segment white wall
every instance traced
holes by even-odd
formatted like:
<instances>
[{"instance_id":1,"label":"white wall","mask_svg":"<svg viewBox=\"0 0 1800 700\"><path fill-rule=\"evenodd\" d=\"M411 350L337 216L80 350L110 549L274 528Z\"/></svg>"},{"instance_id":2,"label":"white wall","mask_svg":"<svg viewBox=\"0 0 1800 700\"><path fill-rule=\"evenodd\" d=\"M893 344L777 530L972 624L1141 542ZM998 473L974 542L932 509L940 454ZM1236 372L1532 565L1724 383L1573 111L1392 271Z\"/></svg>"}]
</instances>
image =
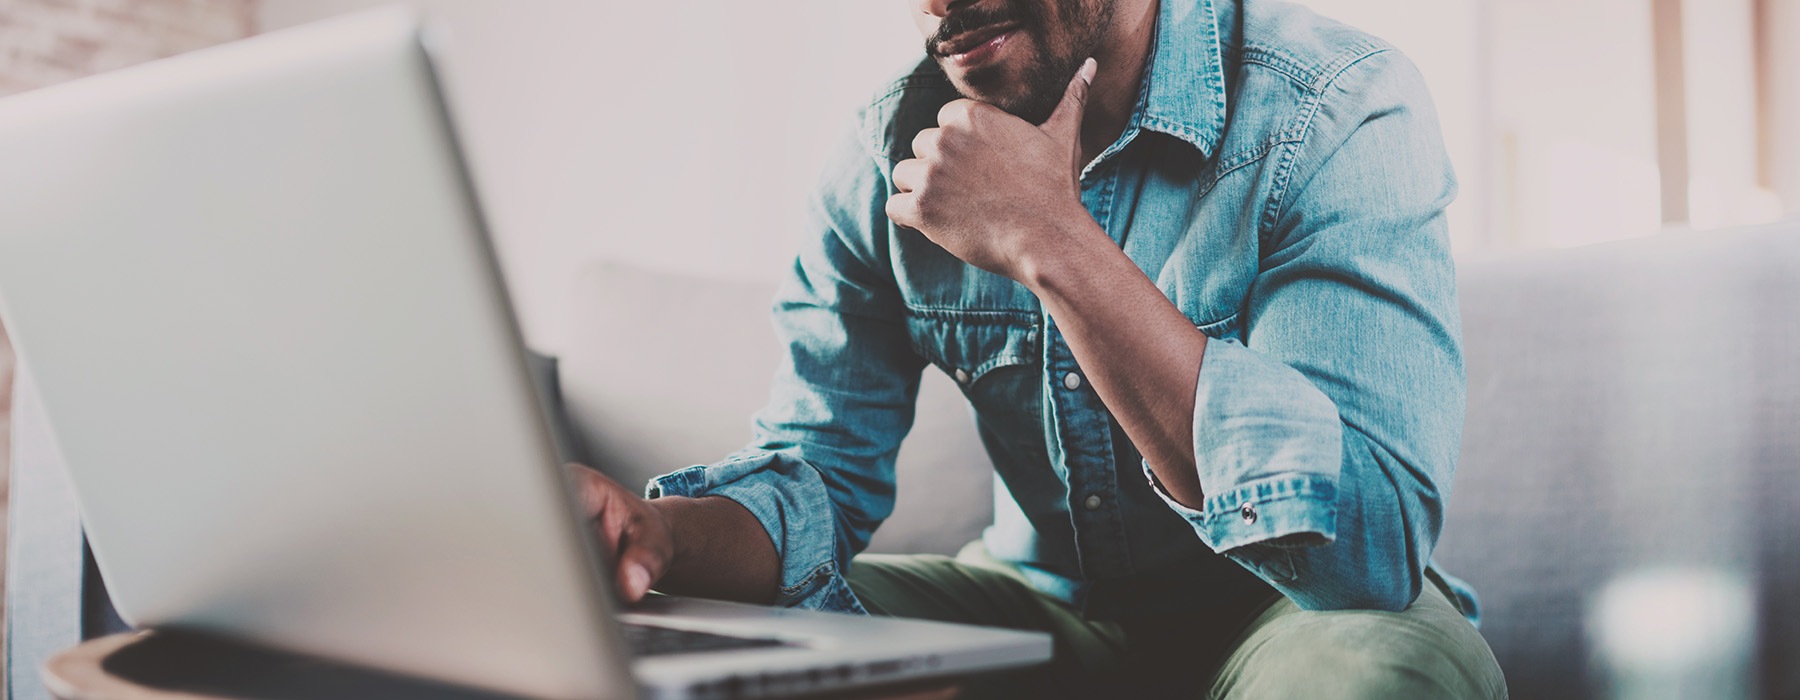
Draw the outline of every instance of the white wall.
<instances>
[{"instance_id":1,"label":"white wall","mask_svg":"<svg viewBox=\"0 0 1800 700\"><path fill-rule=\"evenodd\" d=\"M757 2L625 2L618 0L426 0L420 3L448 24L452 37L446 62L450 94L527 335L536 347L557 352L577 267L597 257L721 277L772 277L786 268L799 238L802 208L832 137L845 125L856 104L919 53L920 40L899 1L784 0L778 13ZM266 31L385 3L381 0L263 0L259 25Z\"/></svg>"},{"instance_id":2,"label":"white wall","mask_svg":"<svg viewBox=\"0 0 1800 700\"><path fill-rule=\"evenodd\" d=\"M1487 134L1485 82L1482 73L1481 0L1300 0L1315 11L1381 37L1401 49L1420 68L1430 88L1440 116L1446 145L1461 186L1461 193L1448 213L1453 244L1458 252L1489 247L1494 236L1490 225L1493 202Z\"/></svg>"},{"instance_id":3,"label":"white wall","mask_svg":"<svg viewBox=\"0 0 1800 700\"><path fill-rule=\"evenodd\" d=\"M1771 38L1767 66L1771 73L1768 78L1770 100L1768 118L1773 131L1768 153L1770 184L1776 191L1788 213L1800 214L1800 0L1769 0L1768 5L1768 26L1763 28L1764 36Z\"/></svg>"},{"instance_id":4,"label":"white wall","mask_svg":"<svg viewBox=\"0 0 1800 700\"><path fill-rule=\"evenodd\" d=\"M785 268L800 234L802 207L826 148L854 105L885 78L917 56L920 42L900 0L786 0L776 12L752 2L634 3L617 0L417 0L447 22L454 34L447 70L464 133L527 331L535 345L555 352L576 267L597 257L724 277L771 277ZM1661 228L1651 4L1648 0L1303 0L1315 9L1386 38L1413 57L1431 86L1464 191L1450 213L1452 237L1459 255L1494 249L1575 245L1654 233ZM1727 223L1774 207L1773 196L1753 190L1747 76L1746 0L1683 0L1701 19L1689 27L1695 218ZM269 30L372 5L384 0L261 0L260 26ZM1781 70L1775 81L1786 87L1783 118L1800 110L1800 70ZM1777 21L1800 26L1800 0L1771 0ZM1778 160L1774 180L1790 191L1800 182L1792 157ZM1782 147L1793 152L1800 139L1790 128ZM1794 56L1788 45L1774 62Z\"/></svg>"},{"instance_id":5,"label":"white wall","mask_svg":"<svg viewBox=\"0 0 1800 700\"><path fill-rule=\"evenodd\" d=\"M1515 247L1566 246L1651 234L1661 228L1661 202L1656 133L1656 97L1651 3L1646 0L1486 0L1489 4L1496 178L1500 182L1498 238Z\"/></svg>"},{"instance_id":6,"label":"white wall","mask_svg":"<svg viewBox=\"0 0 1800 700\"><path fill-rule=\"evenodd\" d=\"M1303 0L1320 11L1383 36L1410 54L1423 70L1440 104L1448 145L1464 185L1463 199L1450 213L1459 254L1495 249L1571 246L1654 234L1663 228L1655 63L1657 47L1651 0ZM1674 0L1681 7L1680 46L1687 95L1672 123L1686 141L1686 172L1669 175L1685 179L1689 225L1703 229L1763 222L1800 207L1800 84L1800 0L1766 0L1770 52L1771 143L1758 143L1753 0ZM1767 149L1775 152L1767 183L1758 181L1758 155Z\"/></svg>"},{"instance_id":7,"label":"white wall","mask_svg":"<svg viewBox=\"0 0 1800 700\"><path fill-rule=\"evenodd\" d=\"M1705 229L1766 222L1779 217L1780 200L1759 181L1759 135L1757 92L1756 32L1753 0L1684 0L1683 7L1688 128L1690 221L1694 228Z\"/></svg>"}]
</instances>

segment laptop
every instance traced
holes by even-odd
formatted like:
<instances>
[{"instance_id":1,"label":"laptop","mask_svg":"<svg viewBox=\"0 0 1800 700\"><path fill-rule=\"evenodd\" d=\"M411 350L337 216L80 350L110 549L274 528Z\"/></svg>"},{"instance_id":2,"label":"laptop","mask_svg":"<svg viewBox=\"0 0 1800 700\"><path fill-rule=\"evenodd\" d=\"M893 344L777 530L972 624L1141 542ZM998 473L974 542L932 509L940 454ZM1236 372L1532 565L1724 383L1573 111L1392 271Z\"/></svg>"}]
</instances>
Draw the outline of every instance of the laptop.
<instances>
[{"instance_id":1,"label":"laptop","mask_svg":"<svg viewBox=\"0 0 1800 700\"><path fill-rule=\"evenodd\" d=\"M121 617L136 626L194 631L495 692L539 698L752 697L818 692L1011 668L1049 660L1050 639L1035 633L661 597L622 611L570 488L432 67L433 36L412 12L393 8L344 17L8 98L0 110L0 314L33 378L66 461L95 558Z\"/></svg>"}]
</instances>

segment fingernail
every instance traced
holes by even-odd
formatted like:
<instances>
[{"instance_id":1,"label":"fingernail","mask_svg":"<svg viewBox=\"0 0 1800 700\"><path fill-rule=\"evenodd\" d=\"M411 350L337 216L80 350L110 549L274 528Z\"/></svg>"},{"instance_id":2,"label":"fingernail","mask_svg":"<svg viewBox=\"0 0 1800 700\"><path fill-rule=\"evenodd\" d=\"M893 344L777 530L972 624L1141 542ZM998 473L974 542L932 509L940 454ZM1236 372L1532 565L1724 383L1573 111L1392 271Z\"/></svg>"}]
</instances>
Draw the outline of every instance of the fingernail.
<instances>
[{"instance_id":1,"label":"fingernail","mask_svg":"<svg viewBox=\"0 0 1800 700\"><path fill-rule=\"evenodd\" d=\"M1087 58L1079 72L1085 82L1091 83L1093 78L1097 71L1097 61L1092 58Z\"/></svg>"},{"instance_id":2,"label":"fingernail","mask_svg":"<svg viewBox=\"0 0 1800 700\"><path fill-rule=\"evenodd\" d=\"M628 586L628 595L634 599L638 598L648 591L650 584L650 574L642 565L631 565L627 570Z\"/></svg>"}]
</instances>

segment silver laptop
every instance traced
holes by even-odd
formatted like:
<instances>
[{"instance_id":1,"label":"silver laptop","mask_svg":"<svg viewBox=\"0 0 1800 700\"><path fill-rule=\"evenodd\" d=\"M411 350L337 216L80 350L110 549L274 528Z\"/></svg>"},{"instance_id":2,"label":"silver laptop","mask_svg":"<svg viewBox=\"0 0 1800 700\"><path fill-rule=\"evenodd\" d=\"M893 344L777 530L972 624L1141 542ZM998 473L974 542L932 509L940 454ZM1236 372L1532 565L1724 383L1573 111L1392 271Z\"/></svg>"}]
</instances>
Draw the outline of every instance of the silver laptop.
<instances>
[{"instance_id":1,"label":"silver laptop","mask_svg":"<svg viewBox=\"0 0 1800 700\"><path fill-rule=\"evenodd\" d=\"M0 308L23 363L32 372L67 463L96 558L120 614L134 625L196 630L468 686L542 698L711 697L782 695L999 669L1048 660L1050 641L1042 634L674 599L617 611L596 549L577 513L429 60L429 36L407 10L381 10L273 34L0 100ZM632 640L648 637L657 647L633 651Z\"/></svg>"}]
</instances>

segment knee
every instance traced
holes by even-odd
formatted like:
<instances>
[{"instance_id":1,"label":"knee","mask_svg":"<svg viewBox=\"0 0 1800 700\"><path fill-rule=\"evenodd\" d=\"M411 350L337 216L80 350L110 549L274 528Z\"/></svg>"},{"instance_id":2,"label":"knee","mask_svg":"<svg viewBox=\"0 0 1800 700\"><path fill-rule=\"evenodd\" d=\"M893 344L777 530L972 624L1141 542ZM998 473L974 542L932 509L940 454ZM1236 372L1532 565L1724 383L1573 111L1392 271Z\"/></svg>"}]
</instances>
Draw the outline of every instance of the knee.
<instances>
[{"instance_id":1,"label":"knee","mask_svg":"<svg viewBox=\"0 0 1800 700\"><path fill-rule=\"evenodd\" d=\"M844 578L863 606L873 614L903 617L936 617L922 608L937 602L935 582L940 580L951 565L949 558L932 555L901 556L896 555L865 554L854 558Z\"/></svg>"},{"instance_id":2,"label":"knee","mask_svg":"<svg viewBox=\"0 0 1800 700\"><path fill-rule=\"evenodd\" d=\"M848 584L865 608L873 614L975 624L996 624L995 620L1034 595L1025 584L997 572L965 565L947 557L935 555L892 555L864 554L854 559L846 577Z\"/></svg>"},{"instance_id":3,"label":"knee","mask_svg":"<svg viewBox=\"0 0 1800 700\"><path fill-rule=\"evenodd\" d=\"M1492 656L1474 630L1438 629L1396 613L1303 613L1284 629L1264 630L1230 655L1214 689L1214 697L1235 700L1252 700L1301 697L1328 700L1403 700L1413 698L1464 698L1494 700L1505 697L1504 685Z\"/></svg>"},{"instance_id":4,"label":"knee","mask_svg":"<svg viewBox=\"0 0 1800 700\"><path fill-rule=\"evenodd\" d=\"M1410 672L1408 660L1396 658L1389 650L1333 643L1324 639L1278 641L1259 650L1253 662L1244 667L1234 690L1221 696L1235 700L1253 700L1281 698L1313 698L1321 700L1381 700L1451 696L1433 690L1422 675Z\"/></svg>"}]
</instances>

